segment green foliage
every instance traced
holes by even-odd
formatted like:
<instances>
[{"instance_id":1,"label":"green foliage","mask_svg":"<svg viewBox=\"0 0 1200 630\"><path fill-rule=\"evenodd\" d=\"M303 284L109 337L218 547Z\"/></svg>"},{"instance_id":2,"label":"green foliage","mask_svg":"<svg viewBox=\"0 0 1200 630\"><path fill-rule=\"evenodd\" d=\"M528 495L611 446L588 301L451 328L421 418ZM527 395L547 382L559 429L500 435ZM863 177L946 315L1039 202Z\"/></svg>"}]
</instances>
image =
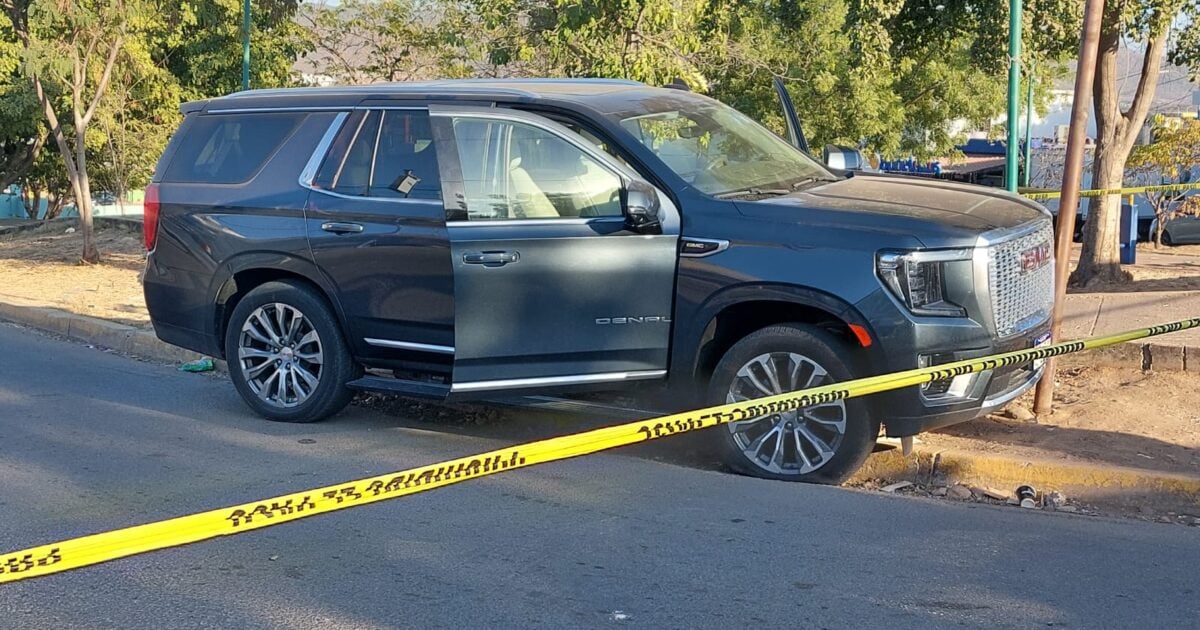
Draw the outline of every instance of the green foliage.
<instances>
[{"instance_id":1,"label":"green foliage","mask_svg":"<svg viewBox=\"0 0 1200 630\"><path fill-rule=\"evenodd\" d=\"M154 19L146 37L146 44L152 58L174 76L179 84L183 98L190 100L224 95L241 89L242 43L242 0L150 0ZM307 32L295 19L300 0L254 0L252 4L251 57L251 87L282 87L298 83L292 68L296 59L311 48Z\"/></svg>"}]
</instances>

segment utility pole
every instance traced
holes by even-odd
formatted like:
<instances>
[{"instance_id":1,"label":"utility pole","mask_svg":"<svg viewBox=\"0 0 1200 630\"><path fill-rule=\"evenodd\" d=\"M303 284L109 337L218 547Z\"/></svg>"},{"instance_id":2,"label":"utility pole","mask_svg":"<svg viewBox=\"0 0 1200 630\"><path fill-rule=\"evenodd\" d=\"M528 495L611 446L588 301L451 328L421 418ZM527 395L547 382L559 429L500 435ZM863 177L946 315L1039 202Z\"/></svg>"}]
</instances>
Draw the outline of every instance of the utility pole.
<instances>
[{"instance_id":1,"label":"utility pole","mask_svg":"<svg viewBox=\"0 0 1200 630\"><path fill-rule=\"evenodd\" d=\"M1019 136L1018 131L1019 118L1020 62L1022 0L1010 0L1009 64L1007 106L1007 135L1006 158L1006 189L1011 192L1016 192L1018 187Z\"/></svg>"},{"instance_id":2,"label":"utility pole","mask_svg":"<svg viewBox=\"0 0 1200 630\"><path fill-rule=\"evenodd\" d=\"M1027 78L1027 95L1025 125L1024 133L1025 137L1024 149L1025 163L1022 179L1022 186L1026 188L1030 186L1033 161L1032 158L1032 138L1031 134L1033 107L1033 99L1034 91L1032 71Z\"/></svg>"},{"instance_id":3,"label":"utility pole","mask_svg":"<svg viewBox=\"0 0 1200 630\"><path fill-rule=\"evenodd\" d=\"M248 90L250 86L250 41L251 19L251 0L243 0L243 16L242 33L243 37L242 46L242 90Z\"/></svg>"},{"instance_id":4,"label":"utility pole","mask_svg":"<svg viewBox=\"0 0 1200 630\"><path fill-rule=\"evenodd\" d=\"M1105 0L1086 0L1079 57L1076 76L1058 216L1055 265L1055 297L1051 322L1051 335L1053 343L1060 341L1063 306L1065 299L1080 185L1086 131L1097 55L1099 34ZM1034 413L1040 416L1052 412L1055 375L1055 359L1047 359L1044 373L1036 389Z\"/></svg>"}]
</instances>

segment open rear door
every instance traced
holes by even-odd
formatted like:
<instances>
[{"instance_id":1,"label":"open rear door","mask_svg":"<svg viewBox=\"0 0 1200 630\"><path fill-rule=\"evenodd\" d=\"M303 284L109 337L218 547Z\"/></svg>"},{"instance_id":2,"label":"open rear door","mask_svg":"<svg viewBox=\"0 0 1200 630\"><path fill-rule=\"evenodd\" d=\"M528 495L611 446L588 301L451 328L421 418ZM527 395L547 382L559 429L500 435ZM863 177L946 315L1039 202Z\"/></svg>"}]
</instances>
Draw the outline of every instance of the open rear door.
<instances>
[{"instance_id":1,"label":"open rear door","mask_svg":"<svg viewBox=\"0 0 1200 630\"><path fill-rule=\"evenodd\" d=\"M804 152L809 153L809 146L788 90L780 78L774 77L773 82L783 113L787 127L788 139L792 144Z\"/></svg>"}]
</instances>

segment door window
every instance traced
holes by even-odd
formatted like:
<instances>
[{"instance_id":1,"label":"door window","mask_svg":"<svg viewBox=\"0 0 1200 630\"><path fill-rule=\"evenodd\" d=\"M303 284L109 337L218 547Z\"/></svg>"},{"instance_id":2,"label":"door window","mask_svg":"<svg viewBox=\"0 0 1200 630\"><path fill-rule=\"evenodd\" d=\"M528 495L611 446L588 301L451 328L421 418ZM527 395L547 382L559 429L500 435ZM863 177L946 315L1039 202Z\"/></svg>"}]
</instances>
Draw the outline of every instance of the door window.
<instances>
[{"instance_id":1,"label":"door window","mask_svg":"<svg viewBox=\"0 0 1200 630\"><path fill-rule=\"evenodd\" d=\"M428 112L413 110L372 110L349 117L332 144L331 149L314 181L315 187L344 195L379 198L441 199L441 193L437 162Z\"/></svg>"},{"instance_id":2,"label":"door window","mask_svg":"<svg viewBox=\"0 0 1200 630\"><path fill-rule=\"evenodd\" d=\"M518 122L460 117L454 119L453 126L462 170L468 220L484 220L618 217L622 215L620 196L622 183L618 176L577 146L542 128Z\"/></svg>"}]
</instances>

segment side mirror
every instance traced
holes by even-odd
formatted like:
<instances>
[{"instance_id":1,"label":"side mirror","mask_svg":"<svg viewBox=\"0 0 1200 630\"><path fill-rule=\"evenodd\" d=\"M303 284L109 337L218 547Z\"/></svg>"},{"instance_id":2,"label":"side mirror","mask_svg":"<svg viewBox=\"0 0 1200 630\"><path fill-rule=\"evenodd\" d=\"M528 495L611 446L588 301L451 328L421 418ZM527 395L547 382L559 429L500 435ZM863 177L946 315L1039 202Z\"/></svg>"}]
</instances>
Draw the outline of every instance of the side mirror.
<instances>
[{"instance_id":1,"label":"side mirror","mask_svg":"<svg viewBox=\"0 0 1200 630\"><path fill-rule=\"evenodd\" d=\"M626 227L631 231L643 234L662 234L661 211L661 205L657 190L651 185L643 181L636 180L630 182L622 191L622 202Z\"/></svg>"}]
</instances>

